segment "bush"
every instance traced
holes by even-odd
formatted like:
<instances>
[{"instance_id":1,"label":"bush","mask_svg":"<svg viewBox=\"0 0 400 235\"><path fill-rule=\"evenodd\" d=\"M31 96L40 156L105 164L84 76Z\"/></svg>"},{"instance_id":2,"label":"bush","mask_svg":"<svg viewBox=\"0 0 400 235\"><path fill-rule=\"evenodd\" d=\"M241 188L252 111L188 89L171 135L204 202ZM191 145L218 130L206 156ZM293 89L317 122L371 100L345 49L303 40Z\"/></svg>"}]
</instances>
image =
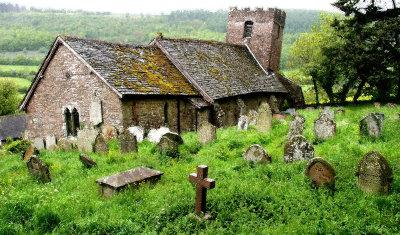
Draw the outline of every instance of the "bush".
<instances>
[{"instance_id":1,"label":"bush","mask_svg":"<svg viewBox=\"0 0 400 235\"><path fill-rule=\"evenodd\" d=\"M6 144L3 148L8 151L12 153L14 153L21 154L25 152L30 143L29 141L25 139L13 141L11 137L8 137L6 143ZM11 138L11 142L10 140Z\"/></svg>"},{"instance_id":2,"label":"bush","mask_svg":"<svg viewBox=\"0 0 400 235\"><path fill-rule=\"evenodd\" d=\"M18 100L18 91L17 86L14 82L7 80L3 82L0 82L0 117L1 115L5 115L14 114L17 110L19 101Z\"/></svg>"}]
</instances>

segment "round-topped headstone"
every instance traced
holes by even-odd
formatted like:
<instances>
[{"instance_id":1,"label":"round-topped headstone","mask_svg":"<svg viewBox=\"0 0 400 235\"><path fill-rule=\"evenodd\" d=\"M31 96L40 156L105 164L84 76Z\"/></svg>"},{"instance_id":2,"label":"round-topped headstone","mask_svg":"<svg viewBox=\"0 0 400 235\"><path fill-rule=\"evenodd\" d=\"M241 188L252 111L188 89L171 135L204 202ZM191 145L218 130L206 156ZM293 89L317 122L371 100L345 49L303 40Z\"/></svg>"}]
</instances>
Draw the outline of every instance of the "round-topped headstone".
<instances>
[{"instance_id":1,"label":"round-topped headstone","mask_svg":"<svg viewBox=\"0 0 400 235\"><path fill-rule=\"evenodd\" d=\"M269 163L271 162L271 158L268 154L266 150L261 146L257 144L252 144L247 150L243 152L243 159L246 161L250 161L256 163L261 162L265 163Z\"/></svg>"},{"instance_id":2,"label":"round-topped headstone","mask_svg":"<svg viewBox=\"0 0 400 235\"><path fill-rule=\"evenodd\" d=\"M334 186L336 178L336 173L334 169L329 162L328 162L324 159L320 157L316 157L309 160L309 161L304 172L307 177L311 179L313 184L317 187L327 187L334 188Z\"/></svg>"},{"instance_id":3,"label":"round-topped headstone","mask_svg":"<svg viewBox=\"0 0 400 235\"><path fill-rule=\"evenodd\" d=\"M322 114L321 116L314 120L314 136L318 139L324 139L324 140L336 135L336 123L330 118L328 114L324 113L326 114Z\"/></svg>"}]
</instances>

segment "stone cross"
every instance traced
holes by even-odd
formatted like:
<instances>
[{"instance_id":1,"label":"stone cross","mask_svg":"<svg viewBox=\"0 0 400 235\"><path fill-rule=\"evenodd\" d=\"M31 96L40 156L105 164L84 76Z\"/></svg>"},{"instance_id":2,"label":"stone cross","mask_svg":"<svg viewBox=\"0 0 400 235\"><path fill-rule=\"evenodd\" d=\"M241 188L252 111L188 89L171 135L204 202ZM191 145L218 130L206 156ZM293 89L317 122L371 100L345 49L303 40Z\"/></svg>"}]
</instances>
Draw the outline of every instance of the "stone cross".
<instances>
[{"instance_id":1,"label":"stone cross","mask_svg":"<svg viewBox=\"0 0 400 235\"><path fill-rule=\"evenodd\" d=\"M206 207L206 199L207 189L213 189L215 186L215 180L208 178L207 179L208 173L208 166L204 165L199 165L197 169L197 174L193 173L189 175L189 181L196 184L196 206L195 213L196 215L200 215L202 211L205 213Z\"/></svg>"}]
</instances>

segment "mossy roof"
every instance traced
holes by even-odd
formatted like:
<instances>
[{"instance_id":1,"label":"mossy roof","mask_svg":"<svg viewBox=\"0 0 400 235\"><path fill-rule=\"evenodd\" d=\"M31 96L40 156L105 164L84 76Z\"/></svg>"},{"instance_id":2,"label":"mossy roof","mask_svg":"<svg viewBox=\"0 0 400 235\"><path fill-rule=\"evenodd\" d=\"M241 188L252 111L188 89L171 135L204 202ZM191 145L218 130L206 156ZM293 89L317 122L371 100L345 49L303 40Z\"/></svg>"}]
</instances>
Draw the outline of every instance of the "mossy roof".
<instances>
[{"instance_id":1,"label":"mossy roof","mask_svg":"<svg viewBox=\"0 0 400 235\"><path fill-rule=\"evenodd\" d=\"M174 95L199 96L198 92L162 52L158 47L147 45L124 44L112 42L85 39L68 36L61 36L64 41L114 88L123 95Z\"/></svg>"},{"instance_id":2,"label":"mossy roof","mask_svg":"<svg viewBox=\"0 0 400 235\"><path fill-rule=\"evenodd\" d=\"M269 92L276 92L287 93L287 91L278 79L272 74L266 74L258 64L245 46L230 44L221 42L192 39L173 39L163 38L158 40L161 44L171 55L174 59L178 61L189 74L200 86L214 100L227 97L252 93Z\"/></svg>"}]
</instances>

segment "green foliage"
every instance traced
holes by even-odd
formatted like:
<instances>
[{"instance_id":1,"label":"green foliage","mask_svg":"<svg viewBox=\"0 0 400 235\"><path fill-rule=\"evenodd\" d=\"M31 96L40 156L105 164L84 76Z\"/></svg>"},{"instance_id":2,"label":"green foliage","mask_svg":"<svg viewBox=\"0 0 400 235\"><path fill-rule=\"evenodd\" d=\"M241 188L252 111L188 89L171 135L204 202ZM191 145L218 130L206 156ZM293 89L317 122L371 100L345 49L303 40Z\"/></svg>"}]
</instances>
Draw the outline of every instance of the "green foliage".
<instances>
[{"instance_id":1,"label":"green foliage","mask_svg":"<svg viewBox=\"0 0 400 235\"><path fill-rule=\"evenodd\" d=\"M15 83L9 80L1 81L0 79L0 115L7 115L15 113L17 110L19 100L17 87Z\"/></svg>"},{"instance_id":2,"label":"green foliage","mask_svg":"<svg viewBox=\"0 0 400 235\"><path fill-rule=\"evenodd\" d=\"M6 143L7 144L3 146L4 149L12 153L17 153L21 154L25 152L30 143L29 141L25 139L19 140L15 140L15 141L10 137L8 137Z\"/></svg>"}]
</instances>

